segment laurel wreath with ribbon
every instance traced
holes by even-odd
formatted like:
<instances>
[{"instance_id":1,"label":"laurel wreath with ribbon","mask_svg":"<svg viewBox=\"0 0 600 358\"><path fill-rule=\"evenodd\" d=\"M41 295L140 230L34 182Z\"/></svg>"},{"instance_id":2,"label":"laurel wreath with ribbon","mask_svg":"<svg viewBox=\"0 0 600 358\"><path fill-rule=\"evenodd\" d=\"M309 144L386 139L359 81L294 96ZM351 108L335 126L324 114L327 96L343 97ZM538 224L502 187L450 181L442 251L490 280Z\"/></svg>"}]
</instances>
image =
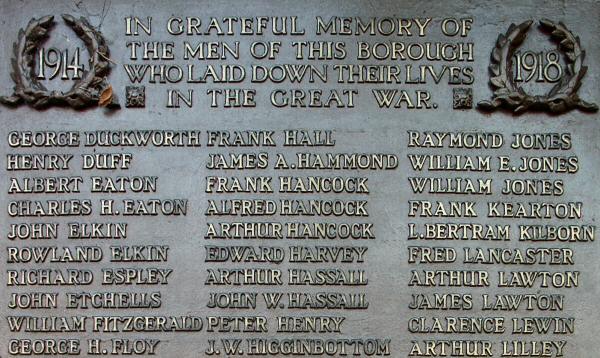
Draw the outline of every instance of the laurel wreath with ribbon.
<instances>
[{"instance_id":1,"label":"laurel wreath with ribbon","mask_svg":"<svg viewBox=\"0 0 600 358\"><path fill-rule=\"evenodd\" d=\"M14 93L9 96L0 96L0 102L6 105L15 106L26 103L37 109L43 108L53 105L67 105L77 109L97 105L119 108L118 99L112 93L112 87L108 84L106 77L110 70L109 50L103 37L97 30L93 28L85 18L76 19L68 14L61 17L65 22L79 37L85 44L90 55L89 64L89 70L85 71L81 79L75 82L71 89L66 92L58 91L50 91L41 83L37 79L34 72L36 52L40 44L48 38L48 33L54 24L54 16L45 16L38 19L32 18L25 29L19 31L17 42L13 44L13 52L11 77L14 82Z\"/></svg>"},{"instance_id":2,"label":"laurel wreath with ribbon","mask_svg":"<svg viewBox=\"0 0 600 358\"><path fill-rule=\"evenodd\" d=\"M529 20L524 22L519 25L511 24L506 34L500 34L492 51L489 69L490 73L490 85L494 90L492 99L488 101L482 101L477 104L479 109L492 111L502 107L512 110L517 115L529 109L544 110L553 113L561 113L575 108L590 112L598 110L598 105L581 100L577 93L587 69L583 64L585 53L581 48L580 39L567 29L562 22L556 23L544 18L540 23L541 29L550 33L550 38L558 43L558 49L566 58L566 67L565 74L553 88L545 95L530 95L513 81L512 59L516 49L522 44L533 22Z\"/></svg>"}]
</instances>

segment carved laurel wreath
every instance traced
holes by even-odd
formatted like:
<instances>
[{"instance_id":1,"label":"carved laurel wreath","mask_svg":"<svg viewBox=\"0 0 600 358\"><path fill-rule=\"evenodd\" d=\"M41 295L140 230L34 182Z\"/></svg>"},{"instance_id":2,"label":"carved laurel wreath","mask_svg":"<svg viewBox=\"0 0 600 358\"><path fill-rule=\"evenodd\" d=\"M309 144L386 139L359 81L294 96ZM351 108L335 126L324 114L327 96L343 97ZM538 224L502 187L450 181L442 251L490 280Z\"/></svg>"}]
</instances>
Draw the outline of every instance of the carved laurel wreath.
<instances>
[{"instance_id":1,"label":"carved laurel wreath","mask_svg":"<svg viewBox=\"0 0 600 358\"><path fill-rule=\"evenodd\" d=\"M550 33L550 38L558 43L558 48L564 55L567 63L565 74L560 80L547 94L540 96L533 96L526 93L521 86L516 85L513 79L512 60L515 50L522 44L533 21L529 20L518 25L511 24L506 34L499 34L495 47L492 51L489 69L490 73L490 85L494 90L492 99L488 101L482 101L478 103L478 108L490 111L503 107L510 109L517 115L529 109L545 110L554 113L561 113L575 108L590 112L598 110L598 105L581 100L576 92L581 85L581 81L587 71L587 67L582 65L585 57L585 51L581 49L579 37L573 35L562 22L556 23L544 18L540 23L541 29Z\"/></svg>"},{"instance_id":2,"label":"carved laurel wreath","mask_svg":"<svg viewBox=\"0 0 600 358\"><path fill-rule=\"evenodd\" d=\"M36 52L40 44L48 38L48 33L54 24L54 16L45 16L38 19L32 18L25 29L19 31L17 42L13 44L13 52L11 77L15 83L13 95L7 96L0 96L0 102L6 105L15 106L26 103L37 109L44 108L51 105L67 105L77 109L95 105L105 105L119 108L117 97L112 95L112 89L107 82L106 77L110 71L109 56L109 51L104 38L97 30L93 28L85 18L76 19L68 14L61 17L65 22L79 37L85 44L90 55L89 65L90 69L85 71L81 79L75 82L71 89L67 92L57 91L50 91L37 80L34 72Z\"/></svg>"}]
</instances>

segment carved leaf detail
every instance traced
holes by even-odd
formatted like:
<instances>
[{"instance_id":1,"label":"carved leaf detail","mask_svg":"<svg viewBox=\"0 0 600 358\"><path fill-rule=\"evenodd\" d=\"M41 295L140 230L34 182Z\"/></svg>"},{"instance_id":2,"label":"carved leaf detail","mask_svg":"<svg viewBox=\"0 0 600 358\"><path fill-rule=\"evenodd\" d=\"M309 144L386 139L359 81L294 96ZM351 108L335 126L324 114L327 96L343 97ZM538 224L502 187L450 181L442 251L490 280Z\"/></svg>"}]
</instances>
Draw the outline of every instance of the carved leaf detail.
<instances>
[{"instance_id":1,"label":"carved leaf detail","mask_svg":"<svg viewBox=\"0 0 600 358\"><path fill-rule=\"evenodd\" d=\"M503 79L498 77L494 77L490 78L490 81L493 86L497 88L503 88L505 87L505 83Z\"/></svg>"},{"instance_id":2,"label":"carved leaf detail","mask_svg":"<svg viewBox=\"0 0 600 358\"><path fill-rule=\"evenodd\" d=\"M42 108L52 105L68 105L76 108L80 108L99 104L101 99L103 103L109 104L113 107L118 107L118 103L110 87L106 85L105 78L110 70L108 47L104 38L97 30L93 28L85 18L76 19L69 15L62 15L63 20L80 38L85 44L90 55L90 70L85 72L82 79L75 82L71 89L66 93L55 91L48 91L37 79L34 73L35 53L40 44L48 35L49 30L54 24L54 16L48 15L38 19L32 18L25 28L18 31L18 38L13 47L13 57L11 61L11 77L14 82L14 93L10 96L0 97L0 103L7 105L18 105L24 102L35 108ZM102 89L104 97L100 98L99 94Z\"/></svg>"},{"instance_id":3,"label":"carved leaf detail","mask_svg":"<svg viewBox=\"0 0 600 358\"><path fill-rule=\"evenodd\" d=\"M583 66L583 61L586 53L581 48L580 39L571 32L562 22L556 23L548 19L542 19L539 23L541 28L549 33L550 38L557 42L558 49L567 59L565 74L561 80L544 96L530 96L519 86L515 84L510 72L511 59L516 49L524 40L533 21L526 21L518 25L511 24L506 33L499 35L494 48L491 53L491 62L489 68L490 74L490 86L494 89L492 101L482 101L478 103L478 108L491 111L503 107L510 109L516 114L520 114L531 108L542 109L555 113L559 113L575 108L585 111L598 111L597 105L583 101L578 97L577 92L581 86L581 82L587 71L587 67Z\"/></svg>"},{"instance_id":4,"label":"carved leaf detail","mask_svg":"<svg viewBox=\"0 0 600 358\"><path fill-rule=\"evenodd\" d=\"M98 104L100 106L104 107L111 103L113 95L113 93L112 86L108 85L101 93L99 97Z\"/></svg>"}]
</instances>

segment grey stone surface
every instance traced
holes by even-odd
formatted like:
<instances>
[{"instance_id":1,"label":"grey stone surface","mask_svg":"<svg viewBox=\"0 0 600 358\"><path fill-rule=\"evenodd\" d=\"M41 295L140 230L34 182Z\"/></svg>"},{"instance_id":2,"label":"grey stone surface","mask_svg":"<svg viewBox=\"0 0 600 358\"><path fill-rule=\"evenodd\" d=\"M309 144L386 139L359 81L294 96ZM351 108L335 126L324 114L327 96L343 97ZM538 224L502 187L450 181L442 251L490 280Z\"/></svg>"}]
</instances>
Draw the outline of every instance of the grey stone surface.
<instances>
[{"instance_id":1,"label":"grey stone surface","mask_svg":"<svg viewBox=\"0 0 600 358\"><path fill-rule=\"evenodd\" d=\"M152 17L156 41L203 40L202 36L168 36L164 25L170 16L222 17L227 16L296 16L312 32L315 16L355 16L432 17L436 30L443 17L473 18L474 22L467 40L475 43L475 61L471 62L475 79L472 87L474 103L491 98L488 72L489 56L499 33L504 33L511 23L547 18L565 23L581 40L589 69L578 94L589 102L600 103L600 21L600 3L591 0L571 1L280 1L97 1L0 1L0 44L0 94L11 94L10 57L18 31L32 17L64 13L85 17L105 35L115 64L108 79L123 106L122 110L54 108L38 111L25 105L15 109L0 106L0 158L10 153L73 153L78 164L78 154L98 152L133 153L132 168L126 171L84 171L81 175L143 175L160 177L157 194L126 194L124 197L188 198L189 206L187 216L118 218L129 222L128 238L118 245L170 245L168 262L155 265L174 269L169 285L156 288L163 292L162 307L156 310L85 310L22 311L6 308L10 292L51 291L55 292L151 290L155 288L101 286L96 282L90 286L71 288L7 287L7 264L0 272L0 356L7 357L9 337L32 337L127 338L140 337L160 339L157 357L199 357L207 346L207 340L231 337L272 337L281 339L291 334L192 333L34 334L8 332L6 315L63 315L154 314L177 315L306 315L345 316L343 332L329 337L378 337L391 339L392 357L407 357L411 341L432 338L426 334L408 334L407 319L414 316L493 316L497 313L475 311L447 311L417 312L409 310L410 293L439 291L434 288L408 287L410 270L437 269L437 265L416 265L407 263L407 222L445 222L444 218L408 218L408 199L451 200L455 197L417 195L409 188L408 177L413 175L407 153L483 155L561 155L566 153L513 151L505 147L499 150L407 149L408 131L495 132L509 138L514 133L572 133L573 147L568 154L578 156L580 167L577 175L505 173L481 173L498 181L511 177L566 180L566 193L561 197L508 198L497 194L459 200L475 200L481 204L489 200L564 201L583 202L583 218L576 223L595 224L600 210L600 191L597 182L600 158L598 114L575 110L559 115L530 112L517 116L505 111L486 113L475 109L453 110L453 86L447 84L403 85L377 85L383 88L429 89L439 108L428 110L378 109L369 85L263 83L234 85L192 84L146 84L145 108L126 108L125 86L131 86L122 64L129 63L124 32L124 16ZM205 168L209 153L244 152L238 148L91 148L11 149L6 141L10 131L58 131L129 130L133 129L270 130L280 131L287 129L333 130L337 144L332 148L306 149L317 152L395 153L401 162L397 170L354 172L305 171L302 175L364 175L369 177L369 221L374 224L377 238L369 242L365 268L370 282L364 289L326 288L335 291L367 292L370 304L368 311L269 311L262 305L254 311L207 309L208 292L241 291L240 287L205 287L206 272L213 264L204 262L204 244L216 244L203 239L206 222L222 220L204 216L207 200L217 196L204 192L206 175L270 175L276 177L282 173L272 169L213 173ZM566 339L565 357L594 358L598 353L600 271L597 243L568 244L529 244L533 247L572 247L576 253L574 267L534 267L538 270L581 270L581 287L551 291L566 295L564 312L538 312L498 313L507 317L557 315L576 318L576 333L568 336L460 335L460 339L503 340ZM269 105L269 93L276 88L361 88L354 109L331 109L275 108ZM252 87L257 88L257 108L210 108L207 88ZM50 172L9 173L4 169L0 186L0 207L6 208L10 200L44 200L57 195L8 195L9 177L64 175ZM166 89L195 90L194 108L166 108ZM41 220L9 218L5 208L0 218L2 233L0 262L7 262L6 247L28 244L9 241L5 235L11 222ZM484 294L536 292L532 289L484 288L439 288L441 292ZM89 218L49 218L59 222L108 220L97 215L98 200L106 196L88 193L88 182L81 194L68 194L69 198L93 198L95 213ZM456 247L488 247L487 242L439 242L417 244ZM490 266L481 267L492 275L499 270L528 270L528 266ZM321 291L324 287L283 287L276 291ZM240 41L243 49L256 37L227 37L218 40ZM351 44L359 40L375 41L377 37L348 36L341 40ZM292 51L284 51L275 63L293 62ZM67 36L59 41L74 41L73 34L57 28L55 33ZM259 61L245 56L237 62L246 66ZM437 30L427 38L427 41L443 40ZM267 148L268 153L291 152L287 148ZM523 220L494 220L498 223L531 223ZM539 46L534 35L523 46ZM62 236L56 245L75 245ZM513 239L506 247L526 247ZM265 291L271 288L249 287L243 291ZM284 270L294 265L284 262L275 267ZM90 268L97 271L106 263L95 263ZM449 339L451 335L437 334L436 339ZM263 41L281 40L272 36L264 36ZM34 265L22 264L10 268L29 268ZM261 245L257 240L240 244ZM477 222L490 223L489 219L477 218ZM459 172L439 176L462 176ZM278 246L289 246L289 242L277 242ZM461 268L458 263L442 267ZM96 243L107 248L112 242ZM248 148L253 153L265 148ZM78 168L67 175L79 175ZM477 177L479 173L469 173L464 176ZM230 263L221 267L236 267Z\"/></svg>"}]
</instances>

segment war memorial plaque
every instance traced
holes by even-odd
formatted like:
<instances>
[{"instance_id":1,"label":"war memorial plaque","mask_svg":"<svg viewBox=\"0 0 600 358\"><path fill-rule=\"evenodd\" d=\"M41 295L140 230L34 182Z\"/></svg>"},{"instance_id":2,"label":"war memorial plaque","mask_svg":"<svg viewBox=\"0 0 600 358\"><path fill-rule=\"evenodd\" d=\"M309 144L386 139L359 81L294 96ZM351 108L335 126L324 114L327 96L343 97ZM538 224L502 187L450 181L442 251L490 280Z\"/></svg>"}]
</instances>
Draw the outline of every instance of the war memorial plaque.
<instances>
[{"instance_id":1,"label":"war memorial plaque","mask_svg":"<svg viewBox=\"0 0 600 358\"><path fill-rule=\"evenodd\" d=\"M157 357L529 357L597 358L600 353L600 250L594 239L600 210L600 118L600 3L592 0L527 1L275 1L109 0L1 1L0 121L1 197L0 233L0 357L132 356Z\"/></svg>"}]
</instances>

